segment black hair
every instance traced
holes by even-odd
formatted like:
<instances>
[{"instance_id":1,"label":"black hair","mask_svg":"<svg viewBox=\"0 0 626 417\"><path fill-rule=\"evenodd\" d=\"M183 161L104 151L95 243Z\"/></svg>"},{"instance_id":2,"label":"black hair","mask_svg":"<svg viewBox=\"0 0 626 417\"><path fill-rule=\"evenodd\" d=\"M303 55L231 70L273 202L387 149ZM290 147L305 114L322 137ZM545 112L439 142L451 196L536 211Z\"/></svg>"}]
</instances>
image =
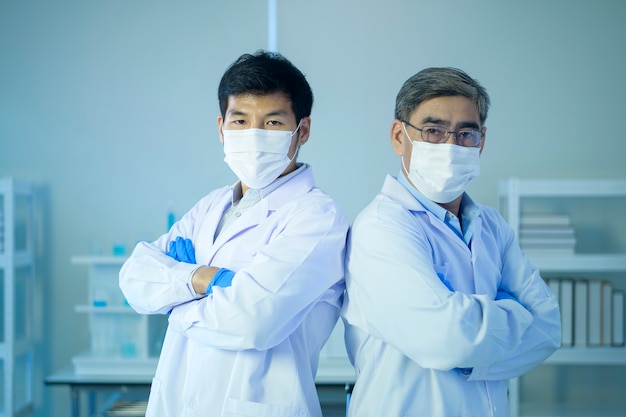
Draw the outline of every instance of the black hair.
<instances>
[{"instance_id":1,"label":"black hair","mask_svg":"<svg viewBox=\"0 0 626 417\"><path fill-rule=\"evenodd\" d=\"M228 67L221 79L218 89L218 97L221 115L225 117L229 97L244 94L266 95L281 92L287 95L291 101L292 109L295 115L297 124L304 117L310 116L313 103L313 94L309 84L302 72L287 59L279 53L260 50L252 54L244 54Z\"/></svg>"}]
</instances>

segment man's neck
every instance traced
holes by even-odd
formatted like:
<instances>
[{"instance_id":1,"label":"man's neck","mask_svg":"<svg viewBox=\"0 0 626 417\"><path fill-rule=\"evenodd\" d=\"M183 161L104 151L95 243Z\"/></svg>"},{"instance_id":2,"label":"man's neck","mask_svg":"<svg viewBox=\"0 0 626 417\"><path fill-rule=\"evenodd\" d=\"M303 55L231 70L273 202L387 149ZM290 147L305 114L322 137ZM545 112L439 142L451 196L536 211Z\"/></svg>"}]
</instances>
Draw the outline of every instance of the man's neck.
<instances>
[{"instance_id":1,"label":"man's neck","mask_svg":"<svg viewBox=\"0 0 626 417\"><path fill-rule=\"evenodd\" d=\"M439 204L439 205L453 214L460 220L460 208L463 195L462 193L461 195L454 200L448 203L436 203Z\"/></svg>"}]
</instances>

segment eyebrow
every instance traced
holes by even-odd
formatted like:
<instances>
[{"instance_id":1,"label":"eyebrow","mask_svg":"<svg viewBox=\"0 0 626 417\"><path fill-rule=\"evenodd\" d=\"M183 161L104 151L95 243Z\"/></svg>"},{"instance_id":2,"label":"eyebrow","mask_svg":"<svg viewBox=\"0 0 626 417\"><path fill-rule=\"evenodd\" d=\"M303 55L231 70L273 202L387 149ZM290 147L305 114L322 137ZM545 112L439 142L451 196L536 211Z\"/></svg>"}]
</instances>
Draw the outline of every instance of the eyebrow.
<instances>
[{"instance_id":1,"label":"eyebrow","mask_svg":"<svg viewBox=\"0 0 626 417\"><path fill-rule=\"evenodd\" d=\"M246 114L246 113L240 110L234 109L233 110L229 110L227 111L227 115L232 116L245 116Z\"/></svg>"},{"instance_id":2,"label":"eyebrow","mask_svg":"<svg viewBox=\"0 0 626 417\"><path fill-rule=\"evenodd\" d=\"M265 117L276 116L288 116L289 113L287 111L280 109L278 109L266 114Z\"/></svg>"},{"instance_id":3,"label":"eyebrow","mask_svg":"<svg viewBox=\"0 0 626 417\"><path fill-rule=\"evenodd\" d=\"M422 124L434 124L446 127L446 128L450 128L450 121L435 117L431 116L425 116L422 120ZM470 128L480 129L479 124L473 121L462 121L456 124L456 129Z\"/></svg>"},{"instance_id":4,"label":"eyebrow","mask_svg":"<svg viewBox=\"0 0 626 417\"><path fill-rule=\"evenodd\" d=\"M288 116L288 112L284 110L280 109L277 109L266 114L262 117L284 116L282 117ZM226 113L230 116L245 116L249 114L245 112L245 111L237 109L232 109Z\"/></svg>"}]
</instances>

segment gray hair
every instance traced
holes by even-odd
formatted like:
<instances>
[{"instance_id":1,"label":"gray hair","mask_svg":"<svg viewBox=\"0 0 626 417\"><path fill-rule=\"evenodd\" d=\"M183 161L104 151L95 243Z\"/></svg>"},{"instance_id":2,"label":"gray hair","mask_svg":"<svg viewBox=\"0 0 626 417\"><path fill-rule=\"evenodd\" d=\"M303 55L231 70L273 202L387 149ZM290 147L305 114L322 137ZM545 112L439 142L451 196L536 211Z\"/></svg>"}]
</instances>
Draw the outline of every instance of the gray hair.
<instances>
[{"instance_id":1,"label":"gray hair","mask_svg":"<svg viewBox=\"0 0 626 417\"><path fill-rule=\"evenodd\" d=\"M490 101L486 90L474 79L458 68L427 68L410 77L402 86L396 98L395 118L401 120L408 120L412 112L423 102L433 98L445 96L464 96L476 100L481 124L486 121Z\"/></svg>"}]
</instances>

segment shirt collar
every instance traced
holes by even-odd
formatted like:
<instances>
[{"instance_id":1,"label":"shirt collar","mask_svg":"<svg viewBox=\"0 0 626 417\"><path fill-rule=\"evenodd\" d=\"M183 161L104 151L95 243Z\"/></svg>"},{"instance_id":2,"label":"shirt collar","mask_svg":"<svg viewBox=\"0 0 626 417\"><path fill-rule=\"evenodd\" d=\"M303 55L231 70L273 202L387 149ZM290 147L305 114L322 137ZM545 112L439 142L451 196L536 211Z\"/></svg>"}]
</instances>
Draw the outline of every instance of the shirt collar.
<instances>
[{"instance_id":1,"label":"shirt collar","mask_svg":"<svg viewBox=\"0 0 626 417\"><path fill-rule=\"evenodd\" d=\"M265 197L285 183L305 170L308 165L305 163L297 163L295 170L285 175L278 178L264 188L258 189L249 189L245 194L251 193L256 196L259 200ZM232 199L231 201L233 205L239 202L243 196L241 181L237 181L231 188L232 192Z\"/></svg>"},{"instance_id":2,"label":"shirt collar","mask_svg":"<svg viewBox=\"0 0 626 417\"><path fill-rule=\"evenodd\" d=\"M447 212L447 210L436 203L427 198L412 185L411 185L406 177L401 170L397 177L398 182L400 182L411 194L427 211L431 212L434 216L442 221L445 221Z\"/></svg>"},{"instance_id":3,"label":"shirt collar","mask_svg":"<svg viewBox=\"0 0 626 417\"><path fill-rule=\"evenodd\" d=\"M466 192L463 194L460 206L460 215L464 226L462 231L457 227L458 221L452 223L450 219L454 216L447 214L450 212L438 204L429 199L416 189L408 180L401 170L397 177L398 182L403 185L420 204L429 212L448 226L463 239L468 243L473 235L474 227L474 221L478 216L480 211L478 207Z\"/></svg>"}]
</instances>

